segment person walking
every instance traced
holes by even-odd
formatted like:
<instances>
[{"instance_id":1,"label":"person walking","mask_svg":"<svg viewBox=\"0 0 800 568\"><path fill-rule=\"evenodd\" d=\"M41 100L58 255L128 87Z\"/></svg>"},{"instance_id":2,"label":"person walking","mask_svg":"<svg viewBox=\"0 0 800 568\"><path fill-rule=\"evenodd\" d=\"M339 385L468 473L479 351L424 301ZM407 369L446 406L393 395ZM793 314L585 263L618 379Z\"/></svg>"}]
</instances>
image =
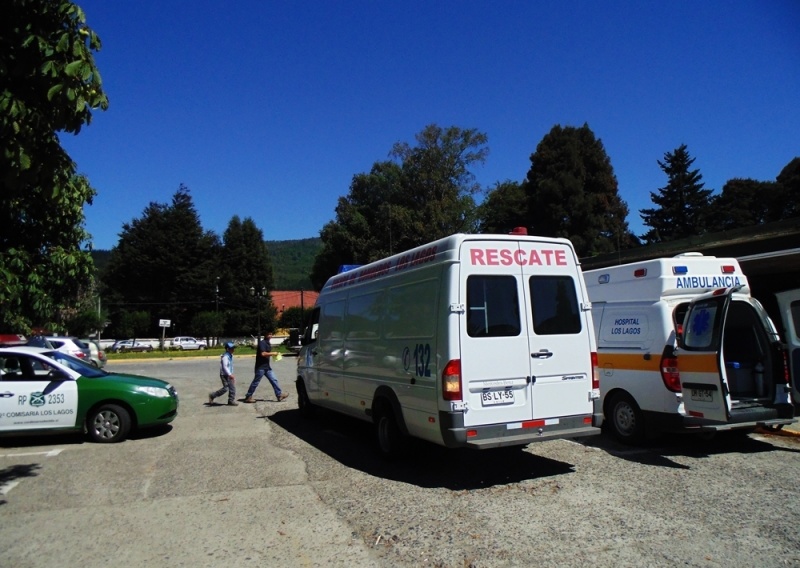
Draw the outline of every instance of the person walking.
<instances>
[{"instance_id":1,"label":"person walking","mask_svg":"<svg viewBox=\"0 0 800 568\"><path fill-rule=\"evenodd\" d=\"M290 395L287 393L283 393L274 372L271 368L271 356L279 356L279 353L271 351L271 343L272 333L267 333L263 339L258 341L255 365L255 376L248 389L244 402L249 403L254 403L255 399L253 397L256 389L260 383L261 379L266 375L271 384L278 402L285 400Z\"/></svg>"},{"instance_id":2,"label":"person walking","mask_svg":"<svg viewBox=\"0 0 800 568\"><path fill-rule=\"evenodd\" d=\"M236 392L233 360L233 355L235 348L235 344L231 342L224 343L225 351L220 358L220 368L219 373L220 379L223 385L221 389L209 393L209 397L208 404L213 404L214 399L228 392L228 406L239 406L235 399Z\"/></svg>"}]
</instances>

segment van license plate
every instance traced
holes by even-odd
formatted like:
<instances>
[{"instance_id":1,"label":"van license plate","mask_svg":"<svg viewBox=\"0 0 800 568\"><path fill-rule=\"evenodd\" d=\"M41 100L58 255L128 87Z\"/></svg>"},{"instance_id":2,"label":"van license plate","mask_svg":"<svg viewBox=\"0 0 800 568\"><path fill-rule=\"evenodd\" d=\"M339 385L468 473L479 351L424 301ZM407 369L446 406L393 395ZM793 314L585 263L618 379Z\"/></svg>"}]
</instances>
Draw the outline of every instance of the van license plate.
<instances>
[{"instance_id":1,"label":"van license plate","mask_svg":"<svg viewBox=\"0 0 800 568\"><path fill-rule=\"evenodd\" d=\"M691 389L691 400L695 401L708 402L713 402L713 391L705 389Z\"/></svg>"},{"instance_id":2,"label":"van license plate","mask_svg":"<svg viewBox=\"0 0 800 568\"><path fill-rule=\"evenodd\" d=\"M482 401L482 406L487 406L509 404L513 404L515 400L514 392L511 388L500 391L485 391L481 393Z\"/></svg>"}]
</instances>

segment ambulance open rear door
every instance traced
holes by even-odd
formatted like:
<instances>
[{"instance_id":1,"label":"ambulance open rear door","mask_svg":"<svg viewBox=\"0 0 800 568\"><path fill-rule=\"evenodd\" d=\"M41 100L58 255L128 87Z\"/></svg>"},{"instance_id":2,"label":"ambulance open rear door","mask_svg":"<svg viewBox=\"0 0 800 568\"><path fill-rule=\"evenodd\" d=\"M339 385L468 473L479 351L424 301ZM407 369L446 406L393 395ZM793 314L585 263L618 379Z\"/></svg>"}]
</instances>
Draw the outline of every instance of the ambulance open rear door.
<instances>
[{"instance_id":1,"label":"ambulance open rear door","mask_svg":"<svg viewBox=\"0 0 800 568\"><path fill-rule=\"evenodd\" d=\"M686 414L698 418L726 423L730 420L731 399L722 352L724 324L732 293L739 287L721 289L698 297L693 300L685 317L683 330L678 351L678 364L682 389L682 398Z\"/></svg>"}]
</instances>

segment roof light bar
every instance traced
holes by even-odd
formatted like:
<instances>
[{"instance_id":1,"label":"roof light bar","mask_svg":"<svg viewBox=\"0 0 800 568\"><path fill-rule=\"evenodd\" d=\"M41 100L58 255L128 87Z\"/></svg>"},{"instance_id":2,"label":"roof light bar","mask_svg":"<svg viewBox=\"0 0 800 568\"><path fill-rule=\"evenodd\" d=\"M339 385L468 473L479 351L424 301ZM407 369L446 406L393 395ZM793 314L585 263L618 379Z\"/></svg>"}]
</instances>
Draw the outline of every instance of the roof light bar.
<instances>
[{"instance_id":1,"label":"roof light bar","mask_svg":"<svg viewBox=\"0 0 800 568\"><path fill-rule=\"evenodd\" d=\"M684 275L688 273L688 266L673 266L672 268L674 276L675 275Z\"/></svg>"}]
</instances>

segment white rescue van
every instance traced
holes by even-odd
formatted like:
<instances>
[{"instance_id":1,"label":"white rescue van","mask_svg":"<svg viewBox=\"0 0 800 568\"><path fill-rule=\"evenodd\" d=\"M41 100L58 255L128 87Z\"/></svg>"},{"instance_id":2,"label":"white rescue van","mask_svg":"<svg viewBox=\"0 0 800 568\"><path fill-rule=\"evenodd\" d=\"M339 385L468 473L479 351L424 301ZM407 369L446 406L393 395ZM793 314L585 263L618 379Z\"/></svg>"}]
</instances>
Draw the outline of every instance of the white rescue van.
<instances>
[{"instance_id":1,"label":"white rescue van","mask_svg":"<svg viewBox=\"0 0 800 568\"><path fill-rule=\"evenodd\" d=\"M711 433L722 430L752 429L758 426L778 426L794 422L794 409L790 401L785 349L772 322L759 302L750 296L747 279L735 259L704 256L698 253L687 253L671 258L664 258L587 271L585 276L592 307L598 350L601 396L600 403L605 419L605 425L616 438L634 444L646 435L661 432L686 432Z\"/></svg>"},{"instance_id":2,"label":"white rescue van","mask_svg":"<svg viewBox=\"0 0 800 568\"><path fill-rule=\"evenodd\" d=\"M593 425L593 401L599 397L590 305L576 255L570 241L521 235L455 235L331 277L322 289L306 329L298 359L297 387L300 409L305 414L319 406L374 423L380 450L387 455L402 449L406 435L448 447L487 448L527 444L535 441L593 435L601 431Z\"/></svg>"}]
</instances>

